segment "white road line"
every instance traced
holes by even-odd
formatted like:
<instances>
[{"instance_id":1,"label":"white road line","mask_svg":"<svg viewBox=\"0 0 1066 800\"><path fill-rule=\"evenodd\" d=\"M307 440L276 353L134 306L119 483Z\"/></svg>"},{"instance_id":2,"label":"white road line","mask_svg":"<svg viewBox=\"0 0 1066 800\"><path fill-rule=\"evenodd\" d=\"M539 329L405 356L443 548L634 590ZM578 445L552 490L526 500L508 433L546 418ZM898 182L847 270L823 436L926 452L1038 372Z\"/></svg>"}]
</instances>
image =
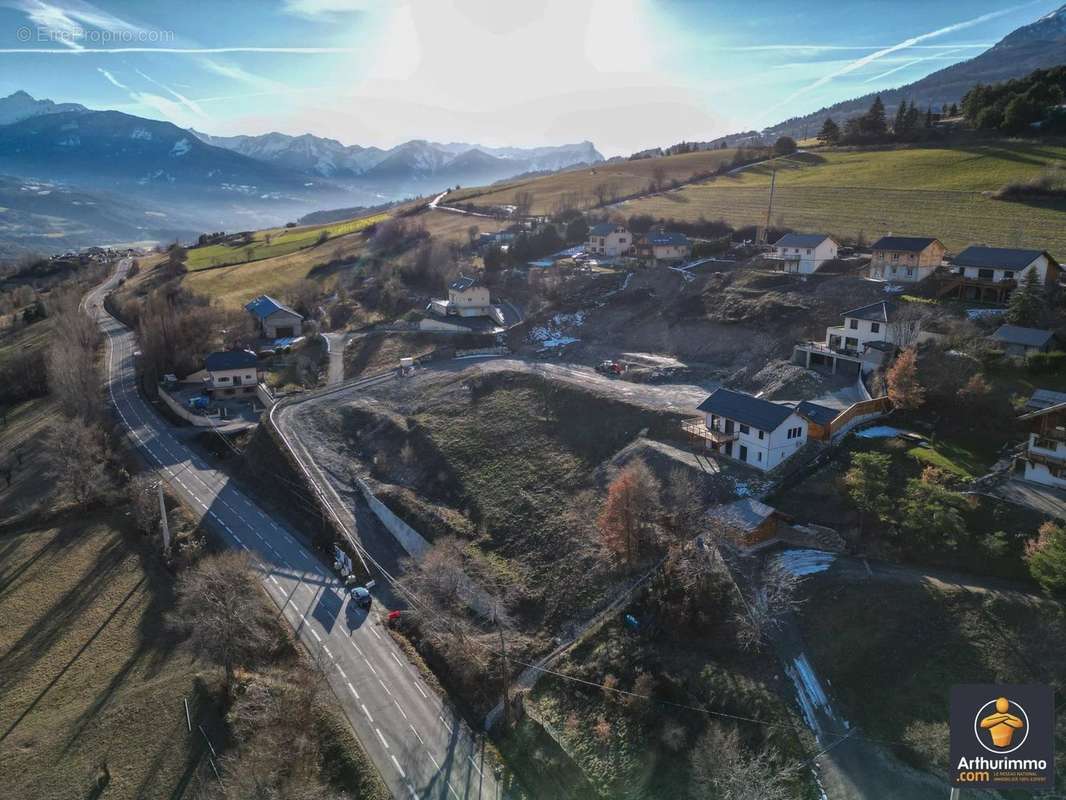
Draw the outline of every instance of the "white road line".
<instances>
[{"instance_id":1,"label":"white road line","mask_svg":"<svg viewBox=\"0 0 1066 800\"><path fill-rule=\"evenodd\" d=\"M390 651L390 654L395 662L403 669L403 665L399 658L398 658L394 652Z\"/></svg>"},{"instance_id":2,"label":"white road line","mask_svg":"<svg viewBox=\"0 0 1066 800\"><path fill-rule=\"evenodd\" d=\"M370 713L365 704L361 704L362 709L371 723L372 725L374 721Z\"/></svg>"},{"instance_id":3,"label":"white road line","mask_svg":"<svg viewBox=\"0 0 1066 800\"><path fill-rule=\"evenodd\" d=\"M379 678L379 683L385 691L391 698L392 694L387 685Z\"/></svg>"},{"instance_id":4,"label":"white road line","mask_svg":"<svg viewBox=\"0 0 1066 800\"><path fill-rule=\"evenodd\" d=\"M365 656L364 656L363 660L367 665L374 675L377 676L378 674L374 667L373 666Z\"/></svg>"},{"instance_id":5,"label":"white road line","mask_svg":"<svg viewBox=\"0 0 1066 800\"><path fill-rule=\"evenodd\" d=\"M409 728L410 728L412 732L421 744L425 745L424 741L417 731L413 726L409 724ZM431 759L433 754L430 754ZM435 759L434 761L435 765L436 763Z\"/></svg>"},{"instance_id":6,"label":"white road line","mask_svg":"<svg viewBox=\"0 0 1066 800\"><path fill-rule=\"evenodd\" d=\"M468 759L476 771L483 777L483 773L474 760L472 756L469 756Z\"/></svg>"},{"instance_id":7,"label":"white road line","mask_svg":"<svg viewBox=\"0 0 1066 800\"><path fill-rule=\"evenodd\" d=\"M313 628L309 628L309 629L311 633L318 642L321 642L322 640L318 633Z\"/></svg>"},{"instance_id":8,"label":"white road line","mask_svg":"<svg viewBox=\"0 0 1066 800\"><path fill-rule=\"evenodd\" d=\"M280 587L280 585L275 576L271 575L270 574L269 578L275 585Z\"/></svg>"},{"instance_id":9,"label":"white road line","mask_svg":"<svg viewBox=\"0 0 1066 800\"><path fill-rule=\"evenodd\" d=\"M331 652L329 650L327 646L323 645L323 649L327 656L332 660L333 660L333 656Z\"/></svg>"},{"instance_id":10,"label":"white road line","mask_svg":"<svg viewBox=\"0 0 1066 800\"><path fill-rule=\"evenodd\" d=\"M382 638L378 632L377 632L373 626L371 626L370 629L371 633L380 640Z\"/></svg>"},{"instance_id":11,"label":"white road line","mask_svg":"<svg viewBox=\"0 0 1066 800\"><path fill-rule=\"evenodd\" d=\"M428 695L426 693L422 688L419 682L418 683L416 679L415 684L416 689L420 692L424 699L428 699Z\"/></svg>"},{"instance_id":12,"label":"white road line","mask_svg":"<svg viewBox=\"0 0 1066 800\"><path fill-rule=\"evenodd\" d=\"M452 728L448 722L446 721L442 715L439 716L440 721L444 724L450 735L452 732Z\"/></svg>"},{"instance_id":13,"label":"white road line","mask_svg":"<svg viewBox=\"0 0 1066 800\"><path fill-rule=\"evenodd\" d=\"M375 727L375 732L385 748L389 749L388 743L379 728Z\"/></svg>"},{"instance_id":14,"label":"white road line","mask_svg":"<svg viewBox=\"0 0 1066 800\"><path fill-rule=\"evenodd\" d=\"M393 698L393 701L399 711L405 720L410 720L408 716L395 698Z\"/></svg>"},{"instance_id":15,"label":"white road line","mask_svg":"<svg viewBox=\"0 0 1066 800\"><path fill-rule=\"evenodd\" d=\"M360 656L365 658L365 657L362 651L353 639L349 639L355 649Z\"/></svg>"},{"instance_id":16,"label":"white road line","mask_svg":"<svg viewBox=\"0 0 1066 800\"><path fill-rule=\"evenodd\" d=\"M402 777L406 779L406 774L403 769L400 765L395 756L390 754L390 758L391 758L394 764L400 773Z\"/></svg>"},{"instance_id":17,"label":"white road line","mask_svg":"<svg viewBox=\"0 0 1066 800\"><path fill-rule=\"evenodd\" d=\"M431 752L427 750L427 753L434 764L436 769L438 770L440 769L440 765L435 758ZM416 734L417 737L417 731Z\"/></svg>"},{"instance_id":18,"label":"white road line","mask_svg":"<svg viewBox=\"0 0 1066 800\"><path fill-rule=\"evenodd\" d=\"M351 682L347 682L347 686L357 701L360 699L359 695L354 687ZM369 712L368 715L369 717Z\"/></svg>"},{"instance_id":19,"label":"white road line","mask_svg":"<svg viewBox=\"0 0 1066 800\"><path fill-rule=\"evenodd\" d=\"M336 665L338 671L345 680L347 680L347 676L342 666L338 663Z\"/></svg>"}]
</instances>

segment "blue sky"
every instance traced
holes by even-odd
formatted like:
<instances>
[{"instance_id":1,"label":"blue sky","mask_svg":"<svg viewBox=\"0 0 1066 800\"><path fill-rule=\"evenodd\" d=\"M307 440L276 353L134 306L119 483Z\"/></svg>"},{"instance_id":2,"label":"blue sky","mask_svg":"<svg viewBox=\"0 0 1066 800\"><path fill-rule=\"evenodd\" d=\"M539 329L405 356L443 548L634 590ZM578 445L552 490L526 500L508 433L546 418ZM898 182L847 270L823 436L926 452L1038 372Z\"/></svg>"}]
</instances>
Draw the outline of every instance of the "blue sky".
<instances>
[{"instance_id":1,"label":"blue sky","mask_svg":"<svg viewBox=\"0 0 1066 800\"><path fill-rule=\"evenodd\" d=\"M836 101L904 83L977 54L1010 31L1062 6L1062 0L999 2L988 0L844 0L800 3L771 0L331 0L126 1L0 0L0 96L22 88L34 95L163 119L212 133L312 132L353 144L388 146L413 138L529 146L592 139L606 155L764 126Z\"/></svg>"}]
</instances>

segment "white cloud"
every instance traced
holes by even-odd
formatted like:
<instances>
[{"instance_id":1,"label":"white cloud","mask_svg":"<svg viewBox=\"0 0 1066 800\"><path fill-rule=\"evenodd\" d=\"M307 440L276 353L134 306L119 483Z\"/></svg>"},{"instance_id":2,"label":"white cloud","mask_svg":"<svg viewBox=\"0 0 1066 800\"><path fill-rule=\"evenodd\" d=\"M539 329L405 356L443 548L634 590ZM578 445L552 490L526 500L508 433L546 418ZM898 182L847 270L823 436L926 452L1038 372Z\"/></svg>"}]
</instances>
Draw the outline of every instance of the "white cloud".
<instances>
[{"instance_id":1,"label":"white cloud","mask_svg":"<svg viewBox=\"0 0 1066 800\"><path fill-rule=\"evenodd\" d=\"M329 18L369 10L382 5L381 0L285 0L283 9L286 13L316 19Z\"/></svg>"},{"instance_id":2,"label":"white cloud","mask_svg":"<svg viewBox=\"0 0 1066 800\"><path fill-rule=\"evenodd\" d=\"M954 54L961 52L958 50L949 50L938 54L910 60L907 60L902 64L865 80L864 83L870 83L887 77L893 74L930 60L953 59Z\"/></svg>"},{"instance_id":3,"label":"white cloud","mask_svg":"<svg viewBox=\"0 0 1066 800\"><path fill-rule=\"evenodd\" d=\"M100 73L112 84L118 88L129 91L129 87L122 83L114 77L112 73L105 69L101 68L97 68L99 73Z\"/></svg>"}]
</instances>

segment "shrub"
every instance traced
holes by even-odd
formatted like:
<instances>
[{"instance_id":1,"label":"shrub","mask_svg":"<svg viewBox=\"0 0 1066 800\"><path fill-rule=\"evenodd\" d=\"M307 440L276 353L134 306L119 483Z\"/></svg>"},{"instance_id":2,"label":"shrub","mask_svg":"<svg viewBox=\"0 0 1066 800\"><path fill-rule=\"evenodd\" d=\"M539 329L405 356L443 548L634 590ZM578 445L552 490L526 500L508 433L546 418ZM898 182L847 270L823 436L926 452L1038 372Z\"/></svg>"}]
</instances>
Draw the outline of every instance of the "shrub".
<instances>
[{"instance_id":1,"label":"shrub","mask_svg":"<svg viewBox=\"0 0 1066 800\"><path fill-rule=\"evenodd\" d=\"M1045 373L1058 372L1066 368L1066 352L1058 351L1044 353L1036 353L1029 356L1026 361L1026 365L1030 372L1037 373Z\"/></svg>"}]
</instances>

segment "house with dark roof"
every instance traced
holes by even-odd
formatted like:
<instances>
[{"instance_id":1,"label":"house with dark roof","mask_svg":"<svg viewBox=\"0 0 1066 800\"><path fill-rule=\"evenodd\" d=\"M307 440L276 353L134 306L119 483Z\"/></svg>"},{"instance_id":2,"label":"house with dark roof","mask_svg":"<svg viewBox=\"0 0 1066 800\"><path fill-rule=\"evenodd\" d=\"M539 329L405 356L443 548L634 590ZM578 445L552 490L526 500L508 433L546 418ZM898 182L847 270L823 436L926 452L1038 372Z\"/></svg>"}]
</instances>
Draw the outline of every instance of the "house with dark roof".
<instances>
[{"instance_id":1,"label":"house with dark roof","mask_svg":"<svg viewBox=\"0 0 1066 800\"><path fill-rule=\"evenodd\" d=\"M1022 472L1025 480L1066 490L1066 401L1048 405L1022 415L1019 419L1027 425L1029 433L1025 452L1018 460L1016 472Z\"/></svg>"},{"instance_id":2,"label":"house with dark roof","mask_svg":"<svg viewBox=\"0 0 1066 800\"><path fill-rule=\"evenodd\" d=\"M808 423L791 405L773 402L745 393L720 387L697 407L704 418L686 422L682 428L697 444L709 450L737 460L764 472L771 470L783 463L807 442Z\"/></svg>"},{"instance_id":3,"label":"house with dark roof","mask_svg":"<svg viewBox=\"0 0 1066 800\"><path fill-rule=\"evenodd\" d=\"M1000 248L981 246L971 246L959 253L952 261L950 274L945 276L938 289L938 295L968 300L1006 304L1013 290L1031 273L1041 286L1051 286L1060 282L1061 266L1047 251L1015 248Z\"/></svg>"},{"instance_id":4,"label":"house with dark roof","mask_svg":"<svg viewBox=\"0 0 1066 800\"><path fill-rule=\"evenodd\" d=\"M808 438L820 441L831 441L831 423L841 413L840 409L831 408L809 401L803 400L795 408L797 414L808 422Z\"/></svg>"},{"instance_id":5,"label":"house with dark roof","mask_svg":"<svg viewBox=\"0 0 1066 800\"><path fill-rule=\"evenodd\" d=\"M832 237L824 234L812 234L790 233L781 237L773 246L773 252L768 258L778 265L782 271L800 274L813 274L826 262L837 258L839 245Z\"/></svg>"},{"instance_id":6,"label":"house with dark roof","mask_svg":"<svg viewBox=\"0 0 1066 800\"><path fill-rule=\"evenodd\" d=\"M706 516L711 526L718 529L732 538L743 547L751 547L773 538L777 535L780 515L774 508L753 498L745 497L730 503L717 506L708 511Z\"/></svg>"},{"instance_id":7,"label":"house with dark roof","mask_svg":"<svg viewBox=\"0 0 1066 800\"><path fill-rule=\"evenodd\" d=\"M871 246L872 255L869 270L870 278L892 282L913 283L929 278L942 263L947 249L938 239L931 237L917 237L888 235L881 238Z\"/></svg>"},{"instance_id":8,"label":"house with dark roof","mask_svg":"<svg viewBox=\"0 0 1066 800\"><path fill-rule=\"evenodd\" d=\"M1009 356L1015 358L1024 358L1032 354L1050 351L1055 343L1055 335L1052 331L1011 325L1002 325L988 338L1000 348Z\"/></svg>"},{"instance_id":9,"label":"house with dark roof","mask_svg":"<svg viewBox=\"0 0 1066 800\"><path fill-rule=\"evenodd\" d=\"M212 398L229 397L240 395L254 394L261 377L256 354L249 350L231 350L211 353L205 358L205 370L209 374L205 389Z\"/></svg>"},{"instance_id":10,"label":"house with dark roof","mask_svg":"<svg viewBox=\"0 0 1066 800\"><path fill-rule=\"evenodd\" d=\"M591 227L586 245L586 249L589 254L610 258L622 257L629 254L633 246L633 239L632 235L625 226L608 222L604 222Z\"/></svg>"},{"instance_id":11,"label":"house with dark roof","mask_svg":"<svg viewBox=\"0 0 1066 800\"><path fill-rule=\"evenodd\" d=\"M262 336L267 339L297 337L301 335L303 318L300 314L290 307L267 295L262 295L245 304L245 308L254 318Z\"/></svg>"},{"instance_id":12,"label":"house with dark roof","mask_svg":"<svg viewBox=\"0 0 1066 800\"><path fill-rule=\"evenodd\" d=\"M502 324L502 314L491 302L490 290L477 277L461 274L448 286L448 299L431 299L427 311L442 317L490 317Z\"/></svg>"},{"instance_id":13,"label":"house with dark roof","mask_svg":"<svg viewBox=\"0 0 1066 800\"><path fill-rule=\"evenodd\" d=\"M827 327L825 340L821 342L801 342L794 347L793 362L806 367L828 367L833 374L841 371L857 375L861 372L867 372L880 364L899 347L913 344L920 336L917 326L901 322L899 315L899 304L891 300L883 300L843 312L843 325Z\"/></svg>"},{"instance_id":14,"label":"house with dark roof","mask_svg":"<svg viewBox=\"0 0 1066 800\"><path fill-rule=\"evenodd\" d=\"M678 232L667 231L657 227L649 230L647 234L637 239L634 248L636 257L658 261L680 261L688 259L691 254L692 246L687 236Z\"/></svg>"}]
</instances>

